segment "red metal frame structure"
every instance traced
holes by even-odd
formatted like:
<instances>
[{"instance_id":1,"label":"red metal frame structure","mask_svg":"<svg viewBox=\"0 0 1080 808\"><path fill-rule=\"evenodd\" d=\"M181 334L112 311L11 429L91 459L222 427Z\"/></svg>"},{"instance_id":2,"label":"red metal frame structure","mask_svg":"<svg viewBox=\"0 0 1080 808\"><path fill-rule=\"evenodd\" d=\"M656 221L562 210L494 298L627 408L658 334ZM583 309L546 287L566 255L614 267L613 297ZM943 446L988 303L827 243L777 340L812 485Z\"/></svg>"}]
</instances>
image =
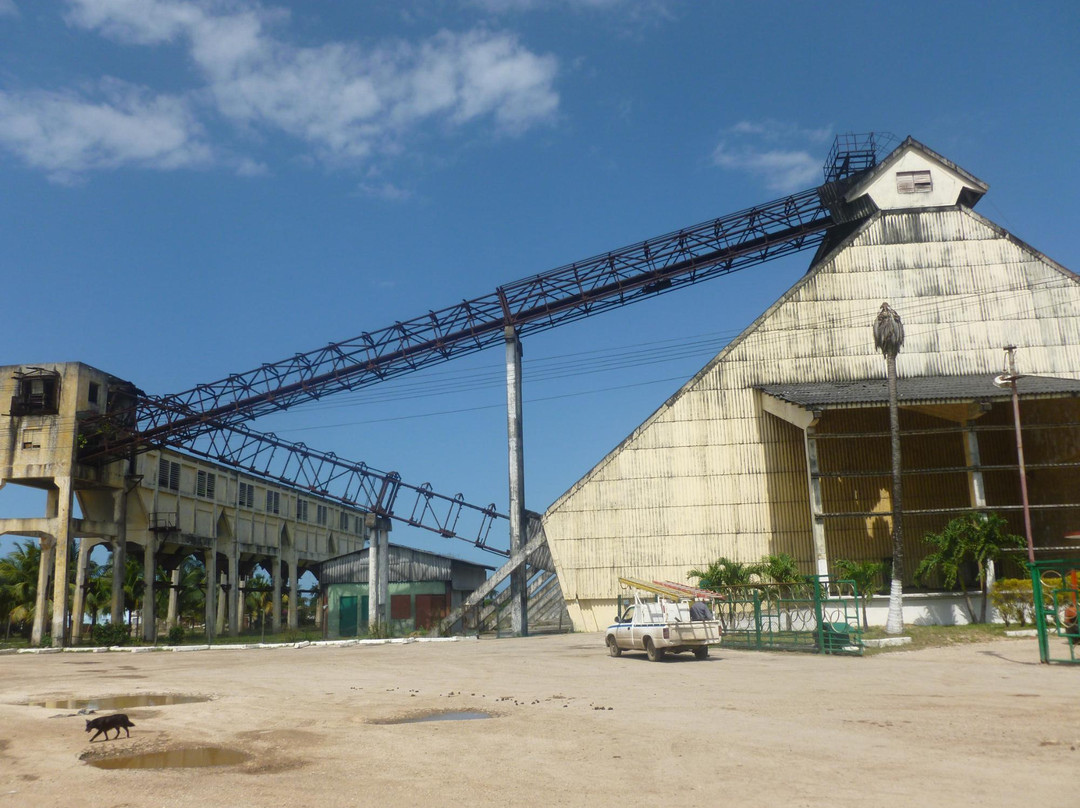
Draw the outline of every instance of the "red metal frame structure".
<instances>
[{"instance_id":1,"label":"red metal frame structure","mask_svg":"<svg viewBox=\"0 0 1080 808\"><path fill-rule=\"evenodd\" d=\"M339 392L359 389L438 363L504 343L507 326L521 337L822 244L829 229L859 217L862 211L849 211L841 200L846 182L876 164L878 148L874 134L838 137L825 168L826 184L501 286L492 293L371 332L172 395L139 397L135 412L113 414L83 421L81 462L102 463L159 445L169 445L222 462L287 482L291 473L299 473L311 490L391 516L402 482L396 477L310 449L239 427L242 422ZM495 517L493 509L467 505L458 498L441 498ZM441 522L430 528L447 535L455 532ZM429 498L440 496L422 487L407 487ZM346 480L347 494L330 493ZM244 465L255 456L265 465Z\"/></svg>"}]
</instances>

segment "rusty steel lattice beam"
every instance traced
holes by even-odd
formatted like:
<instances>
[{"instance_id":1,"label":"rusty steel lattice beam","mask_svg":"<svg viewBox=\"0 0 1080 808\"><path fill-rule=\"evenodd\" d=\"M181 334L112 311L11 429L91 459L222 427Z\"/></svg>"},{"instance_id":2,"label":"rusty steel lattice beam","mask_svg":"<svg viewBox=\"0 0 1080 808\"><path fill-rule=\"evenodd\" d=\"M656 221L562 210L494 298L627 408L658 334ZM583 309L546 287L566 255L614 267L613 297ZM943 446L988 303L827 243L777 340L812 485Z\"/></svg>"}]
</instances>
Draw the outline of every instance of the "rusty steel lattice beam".
<instances>
[{"instance_id":1,"label":"rusty steel lattice beam","mask_svg":"<svg viewBox=\"0 0 1080 808\"><path fill-rule=\"evenodd\" d=\"M512 326L523 336L788 254L819 245L833 219L816 188L568 265L503 286L490 294L331 345L173 395L144 398L137 412L137 434L95 436L95 451L82 453L83 461L116 457L133 441L166 439L183 444L225 423L237 423L335 393L364 387L425 367L502 343L504 326Z\"/></svg>"},{"instance_id":2,"label":"rusty steel lattice beam","mask_svg":"<svg viewBox=\"0 0 1080 808\"><path fill-rule=\"evenodd\" d=\"M469 541L479 548L503 555L508 551L487 545L490 532L496 520L509 518L496 510L495 504L483 507L467 503L461 494L450 496L434 492L429 484L413 485L402 481L398 473L378 471L364 464L337 457L334 453L315 450L303 444L286 441L271 433L260 433L240 425L217 424L194 443L165 439L159 445L170 445L187 453L310 493L314 496L391 518L399 522L435 532L444 537Z\"/></svg>"},{"instance_id":3,"label":"rusty steel lattice beam","mask_svg":"<svg viewBox=\"0 0 1080 808\"><path fill-rule=\"evenodd\" d=\"M169 396L139 397L136 408L80 421L79 461L99 464L165 444L204 457L449 536L460 536L456 525L462 514L482 515L476 545L485 547L492 520L503 515L430 490L402 483L399 477L241 427L245 421L334 393L358 389L501 343L508 326L523 336L821 244L829 227L848 219L832 217L831 207L850 218L837 193L842 184L877 161L871 134L869 158L861 136L836 147L825 172L828 184L545 272L496 289L493 293L347 340ZM394 500L403 489L417 495L409 518L394 513ZM855 166L845 153L859 151Z\"/></svg>"}]
</instances>

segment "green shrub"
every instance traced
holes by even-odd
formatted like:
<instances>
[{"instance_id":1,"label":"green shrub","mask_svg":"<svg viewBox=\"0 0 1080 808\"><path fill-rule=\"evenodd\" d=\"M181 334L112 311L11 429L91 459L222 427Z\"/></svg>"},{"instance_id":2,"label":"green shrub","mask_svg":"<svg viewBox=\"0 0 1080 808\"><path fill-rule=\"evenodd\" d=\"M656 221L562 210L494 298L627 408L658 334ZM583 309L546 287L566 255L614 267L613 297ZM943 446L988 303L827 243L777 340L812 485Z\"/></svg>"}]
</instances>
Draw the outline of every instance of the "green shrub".
<instances>
[{"instance_id":1,"label":"green shrub","mask_svg":"<svg viewBox=\"0 0 1080 808\"><path fill-rule=\"evenodd\" d=\"M126 644L129 640L128 626L121 624L105 623L96 625L93 630L92 635L95 645L104 646L121 646Z\"/></svg>"},{"instance_id":2,"label":"green shrub","mask_svg":"<svg viewBox=\"0 0 1080 808\"><path fill-rule=\"evenodd\" d=\"M182 644L185 638L185 629L180 625L174 625L168 632L167 638L169 645L178 645Z\"/></svg>"},{"instance_id":3,"label":"green shrub","mask_svg":"<svg viewBox=\"0 0 1080 808\"><path fill-rule=\"evenodd\" d=\"M1027 619L1034 615L1032 583L1030 579L999 579L993 585L990 593L991 603L998 609L1007 627L1014 621L1021 626L1026 625Z\"/></svg>"}]
</instances>

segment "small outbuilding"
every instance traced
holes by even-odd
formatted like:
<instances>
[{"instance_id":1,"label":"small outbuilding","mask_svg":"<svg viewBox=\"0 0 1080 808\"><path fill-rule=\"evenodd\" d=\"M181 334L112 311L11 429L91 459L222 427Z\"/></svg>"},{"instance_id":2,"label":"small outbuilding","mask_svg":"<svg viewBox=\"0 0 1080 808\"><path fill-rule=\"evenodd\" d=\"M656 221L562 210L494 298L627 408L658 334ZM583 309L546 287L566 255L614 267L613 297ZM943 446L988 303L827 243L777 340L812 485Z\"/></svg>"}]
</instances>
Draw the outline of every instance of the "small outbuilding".
<instances>
[{"instance_id":1,"label":"small outbuilding","mask_svg":"<svg viewBox=\"0 0 1080 808\"><path fill-rule=\"evenodd\" d=\"M389 629L392 634L401 635L430 628L457 607L485 581L493 567L390 543L389 548ZM368 623L369 581L368 549L365 549L326 560L320 566L317 574L323 593L323 633L328 638L354 637L367 631Z\"/></svg>"}]
</instances>

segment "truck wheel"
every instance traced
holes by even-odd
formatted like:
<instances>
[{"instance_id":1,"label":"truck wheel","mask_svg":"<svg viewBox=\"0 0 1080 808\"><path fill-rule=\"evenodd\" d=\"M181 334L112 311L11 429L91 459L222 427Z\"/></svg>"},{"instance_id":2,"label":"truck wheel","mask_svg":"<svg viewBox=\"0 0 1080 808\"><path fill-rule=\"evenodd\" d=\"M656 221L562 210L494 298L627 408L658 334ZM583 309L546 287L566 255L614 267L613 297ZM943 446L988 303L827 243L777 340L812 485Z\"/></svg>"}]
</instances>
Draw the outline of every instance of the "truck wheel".
<instances>
[{"instance_id":1,"label":"truck wheel","mask_svg":"<svg viewBox=\"0 0 1080 808\"><path fill-rule=\"evenodd\" d=\"M663 659L665 650L656 648L651 638L646 636L644 639L644 645L649 661L659 661Z\"/></svg>"},{"instance_id":2,"label":"truck wheel","mask_svg":"<svg viewBox=\"0 0 1080 808\"><path fill-rule=\"evenodd\" d=\"M696 659L701 660L708 658L709 653L708 646L701 646L693 649L693 652Z\"/></svg>"},{"instance_id":3,"label":"truck wheel","mask_svg":"<svg viewBox=\"0 0 1080 808\"><path fill-rule=\"evenodd\" d=\"M622 650L618 645L615 637L610 635L607 640L609 655L613 657L620 657Z\"/></svg>"}]
</instances>

